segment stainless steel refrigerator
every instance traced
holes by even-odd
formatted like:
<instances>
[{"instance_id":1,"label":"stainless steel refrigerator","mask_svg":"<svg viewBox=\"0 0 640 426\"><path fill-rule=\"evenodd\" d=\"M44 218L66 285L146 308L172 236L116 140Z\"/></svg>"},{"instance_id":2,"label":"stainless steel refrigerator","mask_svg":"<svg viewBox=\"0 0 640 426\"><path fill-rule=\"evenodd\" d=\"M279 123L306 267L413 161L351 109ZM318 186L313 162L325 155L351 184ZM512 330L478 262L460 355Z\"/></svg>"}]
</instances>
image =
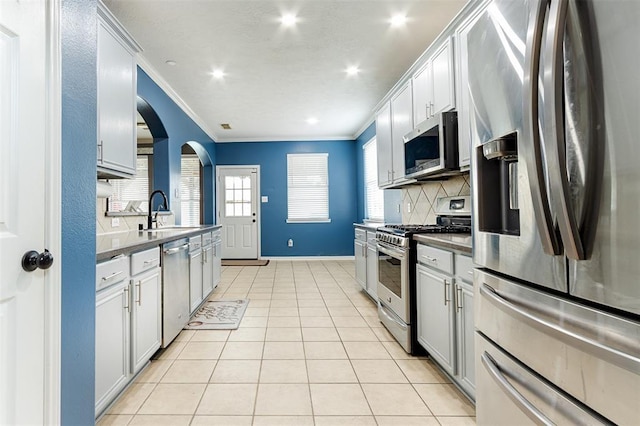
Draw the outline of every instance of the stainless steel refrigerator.
<instances>
[{"instance_id":1,"label":"stainless steel refrigerator","mask_svg":"<svg viewBox=\"0 0 640 426\"><path fill-rule=\"evenodd\" d=\"M477 421L479 425L640 423L640 0L497 0L490 2L467 33L468 100L471 106L470 135L472 145L473 239L475 306L477 391Z\"/></svg>"}]
</instances>

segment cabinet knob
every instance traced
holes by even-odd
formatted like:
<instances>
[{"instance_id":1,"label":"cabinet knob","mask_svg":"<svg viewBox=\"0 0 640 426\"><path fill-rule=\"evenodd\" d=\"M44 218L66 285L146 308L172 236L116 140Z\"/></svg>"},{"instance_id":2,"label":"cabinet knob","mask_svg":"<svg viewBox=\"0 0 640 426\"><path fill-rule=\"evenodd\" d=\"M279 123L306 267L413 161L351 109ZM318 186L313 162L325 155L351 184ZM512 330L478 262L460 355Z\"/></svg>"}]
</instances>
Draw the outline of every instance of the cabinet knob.
<instances>
[{"instance_id":1,"label":"cabinet knob","mask_svg":"<svg viewBox=\"0 0 640 426\"><path fill-rule=\"evenodd\" d=\"M28 272L31 272L39 268L45 270L51 267L53 263L54 259L53 255L46 249L42 253L32 250L27 252L23 255L21 264L23 269Z\"/></svg>"}]
</instances>

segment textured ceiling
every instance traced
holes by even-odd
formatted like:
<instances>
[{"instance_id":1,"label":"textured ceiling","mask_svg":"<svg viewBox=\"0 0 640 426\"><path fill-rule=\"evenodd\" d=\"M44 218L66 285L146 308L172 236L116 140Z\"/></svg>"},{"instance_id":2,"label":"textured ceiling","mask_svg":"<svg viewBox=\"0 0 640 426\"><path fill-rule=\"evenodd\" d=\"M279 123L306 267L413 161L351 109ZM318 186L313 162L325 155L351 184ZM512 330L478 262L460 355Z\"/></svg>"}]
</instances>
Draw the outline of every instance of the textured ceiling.
<instances>
[{"instance_id":1,"label":"textured ceiling","mask_svg":"<svg viewBox=\"0 0 640 426\"><path fill-rule=\"evenodd\" d=\"M372 116L374 107L385 95L464 5L465 0L386 1L380 0L307 0L303 1L193 0L104 0L107 6L143 48L142 57L173 89L190 108L208 133L217 141L325 139L353 138ZM283 28L279 21L281 13L295 12L300 20L294 28ZM405 27L393 28L389 22L391 15L400 12L405 13L409 19ZM355 76L346 76L345 69L356 64L362 72ZM222 80L214 79L210 72L218 67L226 73ZM310 117L317 117L318 123L312 126L305 121ZM220 123L230 123L232 130L223 130ZM174 67L166 64L167 59L175 61Z\"/></svg>"}]
</instances>

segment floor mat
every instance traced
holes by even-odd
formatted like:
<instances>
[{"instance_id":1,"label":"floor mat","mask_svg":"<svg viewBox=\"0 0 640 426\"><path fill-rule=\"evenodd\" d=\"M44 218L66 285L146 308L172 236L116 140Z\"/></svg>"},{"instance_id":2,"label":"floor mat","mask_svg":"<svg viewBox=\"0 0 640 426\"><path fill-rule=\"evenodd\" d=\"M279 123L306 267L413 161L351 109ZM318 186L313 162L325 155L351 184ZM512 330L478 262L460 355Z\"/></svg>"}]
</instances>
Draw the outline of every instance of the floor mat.
<instances>
[{"instance_id":1,"label":"floor mat","mask_svg":"<svg viewBox=\"0 0 640 426\"><path fill-rule=\"evenodd\" d=\"M222 259L222 266L265 266L269 264L269 260L256 259Z\"/></svg>"},{"instance_id":2,"label":"floor mat","mask_svg":"<svg viewBox=\"0 0 640 426\"><path fill-rule=\"evenodd\" d=\"M196 330L200 330L221 329L225 330L238 328L249 302L249 299L241 299L237 300L222 300L208 301L194 314L189 322L183 329Z\"/></svg>"}]
</instances>

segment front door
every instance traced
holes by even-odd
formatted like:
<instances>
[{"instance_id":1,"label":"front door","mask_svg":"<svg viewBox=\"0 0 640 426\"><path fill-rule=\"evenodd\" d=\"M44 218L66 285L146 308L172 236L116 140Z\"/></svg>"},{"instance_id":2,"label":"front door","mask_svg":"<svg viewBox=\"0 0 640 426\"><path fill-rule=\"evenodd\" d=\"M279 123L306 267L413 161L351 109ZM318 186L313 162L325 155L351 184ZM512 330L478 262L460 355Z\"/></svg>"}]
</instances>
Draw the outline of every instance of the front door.
<instances>
[{"instance_id":1,"label":"front door","mask_svg":"<svg viewBox=\"0 0 640 426\"><path fill-rule=\"evenodd\" d=\"M222 225L222 259L258 259L258 225L259 216L257 199L258 195L258 167L247 167L217 166L217 195L218 224Z\"/></svg>"},{"instance_id":2,"label":"front door","mask_svg":"<svg viewBox=\"0 0 640 426\"><path fill-rule=\"evenodd\" d=\"M58 389L44 378L52 369L57 371L57 367L46 362L50 354L45 341L49 338L44 327L51 326L49 309L53 307L48 303L57 265L47 270L38 268L28 273L21 265L23 254L32 250L42 254L47 247L45 222L53 199L45 191L47 184L46 176L56 164L46 162L46 152L57 148L57 137L49 128L47 101L54 102L59 82L48 78L52 64L57 64L57 56L48 56L47 5L44 1L15 1L0 1L0 424L43 424L52 422L44 408L50 395L45 389ZM47 262L43 258L38 264L43 268Z\"/></svg>"}]
</instances>

